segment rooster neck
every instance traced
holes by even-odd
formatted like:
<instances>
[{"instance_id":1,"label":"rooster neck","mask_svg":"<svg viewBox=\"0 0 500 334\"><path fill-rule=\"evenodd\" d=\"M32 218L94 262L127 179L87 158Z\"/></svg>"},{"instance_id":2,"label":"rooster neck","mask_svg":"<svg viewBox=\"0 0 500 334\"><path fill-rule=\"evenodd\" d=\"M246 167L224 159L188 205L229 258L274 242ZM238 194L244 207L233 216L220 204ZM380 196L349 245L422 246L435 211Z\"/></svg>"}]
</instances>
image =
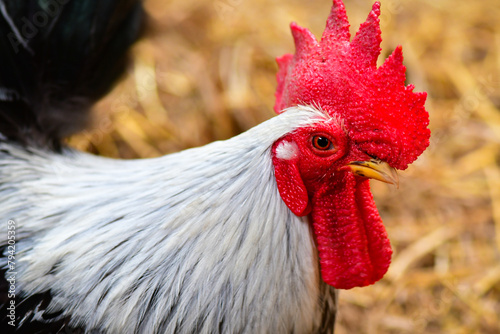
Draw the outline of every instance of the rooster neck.
<instances>
[{"instance_id":1,"label":"rooster neck","mask_svg":"<svg viewBox=\"0 0 500 334\"><path fill-rule=\"evenodd\" d=\"M129 161L119 161L70 152L65 155L47 157L42 154L25 161L36 162L27 168L31 173L15 176L24 180L18 194L33 201L16 208L14 203L7 203L12 209L6 213L18 221L25 235L18 244L21 251L19 265L19 289L30 294L52 293L51 310L72 317L72 324L116 332L140 331L146 328L145 332L172 332L179 328L188 333L205 329L209 332L316 332L333 319L334 303L333 291L320 280L317 255L308 223L292 214L280 198L274 177L270 151L273 141L308 120L313 112L309 111L290 116L285 113L235 138L156 159ZM296 124L282 123L293 116L299 119Z\"/></svg>"}]
</instances>

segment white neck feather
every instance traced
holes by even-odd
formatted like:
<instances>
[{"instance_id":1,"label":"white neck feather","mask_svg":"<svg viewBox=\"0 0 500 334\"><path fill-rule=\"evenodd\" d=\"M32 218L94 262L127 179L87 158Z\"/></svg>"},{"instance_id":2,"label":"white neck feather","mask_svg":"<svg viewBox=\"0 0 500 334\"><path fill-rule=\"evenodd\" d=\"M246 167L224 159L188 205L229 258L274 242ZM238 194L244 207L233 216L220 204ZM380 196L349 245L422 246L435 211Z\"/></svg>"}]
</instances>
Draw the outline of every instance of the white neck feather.
<instances>
[{"instance_id":1,"label":"white neck feather","mask_svg":"<svg viewBox=\"0 0 500 334\"><path fill-rule=\"evenodd\" d=\"M5 204L0 211L2 217L10 217L17 221L23 240L19 241L19 289L26 293L38 293L50 290L53 296L51 308L72 316L72 323L113 333L154 332L210 333L217 332L281 333L286 332L306 333L319 328L325 303L333 303L331 291L324 287L319 275L316 251L308 222L293 215L280 198L275 181L271 156L271 145L279 138L297 128L325 119L325 114L309 107L296 107L232 139L154 159L136 160L113 160L70 151L63 155L43 153L30 154L15 147L8 147L10 160L0 171L0 200ZM21 203L13 197L27 199Z\"/></svg>"}]
</instances>

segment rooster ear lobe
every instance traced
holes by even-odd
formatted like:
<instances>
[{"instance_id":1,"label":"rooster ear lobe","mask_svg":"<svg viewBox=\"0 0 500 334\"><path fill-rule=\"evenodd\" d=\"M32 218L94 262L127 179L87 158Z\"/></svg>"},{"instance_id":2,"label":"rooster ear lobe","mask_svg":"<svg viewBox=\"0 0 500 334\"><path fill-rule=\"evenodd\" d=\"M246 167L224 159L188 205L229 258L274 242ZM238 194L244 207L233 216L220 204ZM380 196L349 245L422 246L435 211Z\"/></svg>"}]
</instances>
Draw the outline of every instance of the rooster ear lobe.
<instances>
[{"instance_id":1,"label":"rooster ear lobe","mask_svg":"<svg viewBox=\"0 0 500 334\"><path fill-rule=\"evenodd\" d=\"M273 155L273 161L275 173L275 176L279 192L282 199L290 210L297 216L304 216L309 214L311 210L308 197L307 191L299 172L296 159L291 160L285 159L281 159Z\"/></svg>"}]
</instances>

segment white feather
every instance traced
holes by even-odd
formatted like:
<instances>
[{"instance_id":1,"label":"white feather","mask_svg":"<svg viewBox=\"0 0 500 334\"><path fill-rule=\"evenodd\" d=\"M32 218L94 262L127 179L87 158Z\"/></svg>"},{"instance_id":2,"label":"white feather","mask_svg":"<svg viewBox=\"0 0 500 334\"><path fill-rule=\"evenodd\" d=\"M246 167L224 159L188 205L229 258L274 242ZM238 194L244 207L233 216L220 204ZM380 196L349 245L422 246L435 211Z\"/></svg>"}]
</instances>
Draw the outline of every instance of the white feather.
<instances>
[{"instance_id":1,"label":"white feather","mask_svg":"<svg viewBox=\"0 0 500 334\"><path fill-rule=\"evenodd\" d=\"M317 253L307 220L294 216L281 199L276 185L271 157L271 147L275 141L298 128L327 120L327 114L310 107L295 107L234 138L154 159L134 160L114 160L69 150L62 155L37 151L28 151L6 143L0 144L0 216L17 221L18 239L17 288L25 294L34 294L50 290L54 298L48 308L71 316L71 324L112 333L215 333L309 333L320 330L324 308L334 308L333 288L326 287L320 278Z\"/></svg>"},{"instance_id":2,"label":"white feather","mask_svg":"<svg viewBox=\"0 0 500 334\"><path fill-rule=\"evenodd\" d=\"M276 157L283 160L289 160L293 159L297 156L298 152L298 148L295 142L283 141L276 147Z\"/></svg>"}]
</instances>

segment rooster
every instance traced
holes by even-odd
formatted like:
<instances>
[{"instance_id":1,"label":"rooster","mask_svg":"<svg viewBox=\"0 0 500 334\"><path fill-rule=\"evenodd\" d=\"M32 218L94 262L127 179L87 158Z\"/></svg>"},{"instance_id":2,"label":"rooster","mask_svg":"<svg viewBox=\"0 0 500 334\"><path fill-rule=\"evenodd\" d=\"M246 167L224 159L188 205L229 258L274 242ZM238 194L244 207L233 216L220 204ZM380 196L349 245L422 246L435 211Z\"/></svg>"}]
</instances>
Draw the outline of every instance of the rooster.
<instances>
[{"instance_id":1,"label":"rooster","mask_svg":"<svg viewBox=\"0 0 500 334\"><path fill-rule=\"evenodd\" d=\"M429 145L428 115L424 107L426 94L413 92L414 86L406 86L401 46L397 48L381 67L377 68L381 37L379 26L380 5L377 1L352 41L343 1L334 0L321 41L293 22L291 28L297 52L276 59L279 67L275 109L279 115L233 138L153 159L119 160L100 157L65 147L60 141L83 126L88 107L108 91L123 69L126 48L136 39L141 25L141 11L139 1L54 1L58 10L32 39L21 36L22 19L45 9L46 1L32 0L23 2L0 0L1 20L0 83L0 188L3 271L2 311L8 310L1 326L27 333L83 332L88 333L332 333L336 311L336 290L371 285L383 277L390 263L392 248L370 192L369 178L397 184L396 169L406 169Z\"/></svg>"}]
</instances>

